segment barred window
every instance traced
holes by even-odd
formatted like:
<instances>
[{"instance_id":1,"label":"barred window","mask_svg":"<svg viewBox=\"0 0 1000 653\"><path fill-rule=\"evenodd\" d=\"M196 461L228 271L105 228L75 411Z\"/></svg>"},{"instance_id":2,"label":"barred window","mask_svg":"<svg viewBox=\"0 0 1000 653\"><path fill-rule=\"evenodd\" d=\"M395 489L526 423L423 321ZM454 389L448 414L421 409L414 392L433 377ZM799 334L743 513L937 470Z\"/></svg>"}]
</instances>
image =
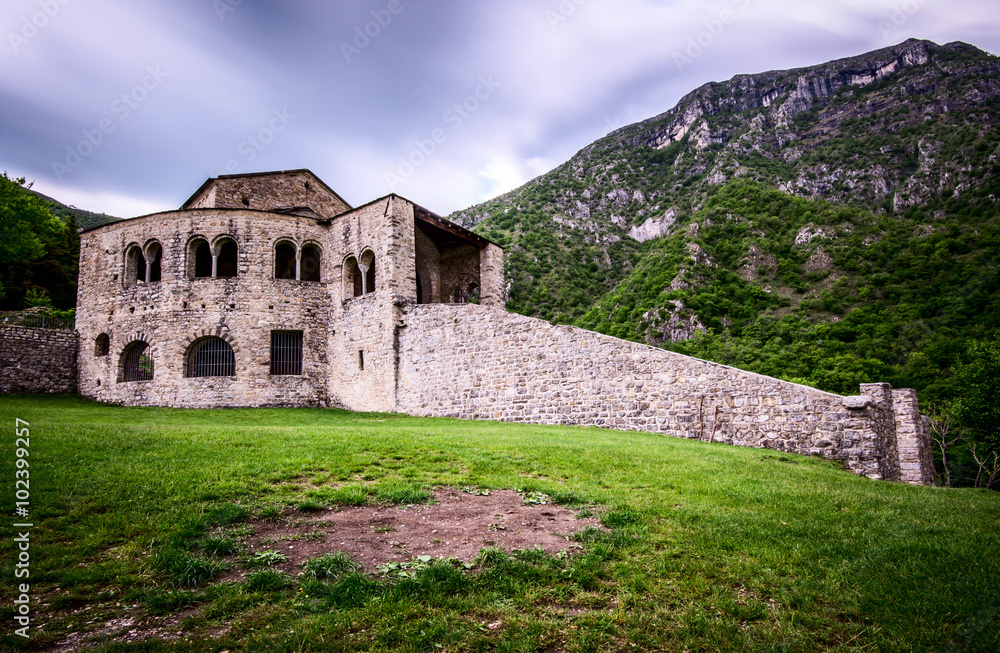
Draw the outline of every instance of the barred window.
<instances>
[{"instance_id":1,"label":"barred window","mask_svg":"<svg viewBox=\"0 0 1000 653\"><path fill-rule=\"evenodd\" d=\"M100 357L108 356L110 352L110 339L107 333L100 333L95 340L95 356Z\"/></svg>"},{"instance_id":2,"label":"barred window","mask_svg":"<svg viewBox=\"0 0 1000 653\"><path fill-rule=\"evenodd\" d=\"M302 375L302 347L303 333L299 331L271 331L271 353L270 374L278 376Z\"/></svg>"},{"instance_id":3,"label":"barred window","mask_svg":"<svg viewBox=\"0 0 1000 653\"><path fill-rule=\"evenodd\" d=\"M149 345L142 341L134 341L127 346L123 352L122 357L120 382L128 382L149 381L154 379L154 363L149 350Z\"/></svg>"},{"instance_id":4,"label":"barred window","mask_svg":"<svg viewBox=\"0 0 1000 653\"><path fill-rule=\"evenodd\" d=\"M235 355L233 349L225 340L215 337L210 337L195 342L191 349L187 359L186 377L190 378L213 377L230 377L235 376Z\"/></svg>"}]
</instances>

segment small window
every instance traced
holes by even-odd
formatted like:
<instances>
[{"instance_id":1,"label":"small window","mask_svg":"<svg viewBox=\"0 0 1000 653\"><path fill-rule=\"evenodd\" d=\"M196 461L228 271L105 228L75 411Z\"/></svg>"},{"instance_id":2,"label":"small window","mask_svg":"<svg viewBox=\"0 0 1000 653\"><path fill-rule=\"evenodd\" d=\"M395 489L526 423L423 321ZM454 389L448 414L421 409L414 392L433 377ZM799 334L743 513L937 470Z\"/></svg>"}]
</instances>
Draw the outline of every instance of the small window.
<instances>
[{"instance_id":1,"label":"small window","mask_svg":"<svg viewBox=\"0 0 1000 653\"><path fill-rule=\"evenodd\" d=\"M468 302L474 304L480 304L480 288L478 284L474 283L469 286L468 291Z\"/></svg>"},{"instance_id":2,"label":"small window","mask_svg":"<svg viewBox=\"0 0 1000 653\"><path fill-rule=\"evenodd\" d=\"M162 248L159 243L153 243L147 247L148 268L147 273L148 282L153 283L162 281Z\"/></svg>"},{"instance_id":3,"label":"small window","mask_svg":"<svg viewBox=\"0 0 1000 653\"><path fill-rule=\"evenodd\" d=\"M275 264L274 277L277 279L296 279L295 268L296 251L294 245L283 241L275 246Z\"/></svg>"},{"instance_id":4,"label":"small window","mask_svg":"<svg viewBox=\"0 0 1000 653\"><path fill-rule=\"evenodd\" d=\"M375 292L376 283L375 261L373 257L365 273L365 294L367 294Z\"/></svg>"},{"instance_id":5,"label":"small window","mask_svg":"<svg viewBox=\"0 0 1000 653\"><path fill-rule=\"evenodd\" d=\"M362 288L359 294L369 294L375 291L376 276L375 267L375 256L370 250L363 253L361 259L359 268L363 274Z\"/></svg>"},{"instance_id":6,"label":"small window","mask_svg":"<svg viewBox=\"0 0 1000 653\"><path fill-rule=\"evenodd\" d=\"M104 357L109 355L110 351L110 339L107 333L100 333L95 340L95 357Z\"/></svg>"},{"instance_id":7,"label":"small window","mask_svg":"<svg viewBox=\"0 0 1000 653\"><path fill-rule=\"evenodd\" d=\"M303 335L301 331L272 331L271 335L270 366L270 374L277 376L302 375L302 347Z\"/></svg>"},{"instance_id":8,"label":"small window","mask_svg":"<svg viewBox=\"0 0 1000 653\"><path fill-rule=\"evenodd\" d=\"M356 259L352 256L346 259L344 263L344 295L345 299L361 296L363 293L363 282L360 269Z\"/></svg>"},{"instance_id":9,"label":"small window","mask_svg":"<svg viewBox=\"0 0 1000 653\"><path fill-rule=\"evenodd\" d=\"M232 240L224 240L218 248L218 253L216 263L216 278L233 278L237 276L238 270L238 248L236 242Z\"/></svg>"},{"instance_id":10,"label":"small window","mask_svg":"<svg viewBox=\"0 0 1000 653\"><path fill-rule=\"evenodd\" d=\"M365 368L364 353L363 349L358 351L359 370L363 372Z\"/></svg>"},{"instance_id":11,"label":"small window","mask_svg":"<svg viewBox=\"0 0 1000 653\"><path fill-rule=\"evenodd\" d=\"M235 355L233 349L225 340L215 337L211 337L197 341L191 349L187 362L187 370L186 377L191 378L214 377L230 377L235 376Z\"/></svg>"},{"instance_id":12,"label":"small window","mask_svg":"<svg viewBox=\"0 0 1000 653\"><path fill-rule=\"evenodd\" d=\"M189 249L189 256L188 265L189 275L193 278L210 278L212 275L212 255L209 243L205 240L200 238L191 242Z\"/></svg>"},{"instance_id":13,"label":"small window","mask_svg":"<svg viewBox=\"0 0 1000 653\"><path fill-rule=\"evenodd\" d=\"M147 276L147 269L146 260L139 246L135 245L129 247L126 253L126 258L125 281L126 285L132 285L138 282L145 283Z\"/></svg>"},{"instance_id":14,"label":"small window","mask_svg":"<svg viewBox=\"0 0 1000 653\"><path fill-rule=\"evenodd\" d=\"M149 345L142 341L135 341L127 346L123 352L120 378L120 382L137 382L154 380L154 363L149 350Z\"/></svg>"},{"instance_id":15,"label":"small window","mask_svg":"<svg viewBox=\"0 0 1000 653\"><path fill-rule=\"evenodd\" d=\"M299 279L304 281L321 282L320 265L321 267L321 251L316 245L307 245L302 248Z\"/></svg>"}]
</instances>

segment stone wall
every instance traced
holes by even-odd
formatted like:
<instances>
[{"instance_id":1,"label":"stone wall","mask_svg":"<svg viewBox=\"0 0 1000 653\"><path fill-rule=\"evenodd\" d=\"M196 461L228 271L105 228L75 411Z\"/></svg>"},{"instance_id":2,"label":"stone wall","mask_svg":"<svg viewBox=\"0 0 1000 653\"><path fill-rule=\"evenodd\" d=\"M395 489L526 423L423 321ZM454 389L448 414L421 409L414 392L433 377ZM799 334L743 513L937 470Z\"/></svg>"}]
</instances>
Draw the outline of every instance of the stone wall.
<instances>
[{"instance_id":1,"label":"stone wall","mask_svg":"<svg viewBox=\"0 0 1000 653\"><path fill-rule=\"evenodd\" d=\"M887 384L864 385L862 397L849 398L575 328L562 326L481 306L436 306L405 306L399 340L400 379L395 409L412 414L544 424L592 425L624 430L645 430L678 437L765 448L843 460L850 470L872 478L898 480L900 476L895 440L895 412L892 405L893 396Z\"/></svg>"},{"instance_id":2,"label":"stone wall","mask_svg":"<svg viewBox=\"0 0 1000 653\"><path fill-rule=\"evenodd\" d=\"M226 176L210 180L185 204L184 209L209 208L251 209L266 211L308 207L319 217L330 219L349 210L349 206L319 178L307 170Z\"/></svg>"},{"instance_id":3,"label":"stone wall","mask_svg":"<svg viewBox=\"0 0 1000 653\"><path fill-rule=\"evenodd\" d=\"M77 391L77 335L75 331L17 327L0 327L0 393L73 393Z\"/></svg>"},{"instance_id":4,"label":"stone wall","mask_svg":"<svg viewBox=\"0 0 1000 653\"><path fill-rule=\"evenodd\" d=\"M242 210L201 209L160 214L108 225L84 234L81 240L81 270L78 291L77 328L81 334L79 392L86 397L117 404L198 407L270 405L275 406L318 406L327 405L328 326L333 320L331 289L340 286L340 259L330 240L330 228L308 218ZM238 275L233 278L190 278L188 243L197 236L213 242L222 237L232 238L238 245ZM236 354L236 377L185 378L185 355L193 342L208 334L228 341ZM274 279L274 246L280 240L300 247L309 242L321 245L321 282ZM126 283L124 252L131 243L146 244L153 238L162 246L162 280L155 283ZM303 335L303 363L301 376L270 375L271 331L301 331ZM152 381L119 382L123 351L137 340L150 345L155 375ZM110 352L99 356L93 343L102 332L110 338Z\"/></svg>"},{"instance_id":5,"label":"stone wall","mask_svg":"<svg viewBox=\"0 0 1000 653\"><path fill-rule=\"evenodd\" d=\"M935 480L934 463L928 419L920 414L916 391L911 389L892 390L892 398L895 421L900 473L900 480L912 484L933 484Z\"/></svg>"}]
</instances>

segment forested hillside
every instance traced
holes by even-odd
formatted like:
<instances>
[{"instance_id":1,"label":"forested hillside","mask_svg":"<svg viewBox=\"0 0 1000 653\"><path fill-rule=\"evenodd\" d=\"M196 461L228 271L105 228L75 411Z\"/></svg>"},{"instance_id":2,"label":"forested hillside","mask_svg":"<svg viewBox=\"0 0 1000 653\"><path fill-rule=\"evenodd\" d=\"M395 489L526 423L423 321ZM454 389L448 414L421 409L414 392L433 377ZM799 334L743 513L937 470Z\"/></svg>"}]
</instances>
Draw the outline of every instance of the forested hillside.
<instances>
[{"instance_id":1,"label":"forested hillside","mask_svg":"<svg viewBox=\"0 0 1000 653\"><path fill-rule=\"evenodd\" d=\"M809 68L741 76L698 88L667 113L619 130L585 148L564 165L510 193L450 217L505 245L510 310L583 327L837 392L855 393L860 382L880 381L918 389L923 406L956 406L962 395L952 376L959 367L971 364L969 349L995 352L1000 330L1000 128L1000 59L961 42L944 45L911 40L894 47Z\"/></svg>"}]
</instances>

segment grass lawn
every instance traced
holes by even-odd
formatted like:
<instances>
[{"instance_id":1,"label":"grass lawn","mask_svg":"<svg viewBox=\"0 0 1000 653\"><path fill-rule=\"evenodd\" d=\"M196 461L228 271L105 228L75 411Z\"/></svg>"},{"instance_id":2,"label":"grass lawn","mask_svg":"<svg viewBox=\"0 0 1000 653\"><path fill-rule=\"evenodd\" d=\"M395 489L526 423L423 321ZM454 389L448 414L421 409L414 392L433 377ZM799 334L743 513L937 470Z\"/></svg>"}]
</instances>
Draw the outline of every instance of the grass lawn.
<instances>
[{"instance_id":1,"label":"grass lawn","mask_svg":"<svg viewBox=\"0 0 1000 653\"><path fill-rule=\"evenodd\" d=\"M0 465L5 516L0 591L4 650L44 650L67 638L110 633L108 621L141 632L156 625L165 635L145 642L107 634L93 646L102 651L817 651L1000 651L1000 493L916 487L857 478L829 460L687 441L652 434L418 418L314 409L188 410L111 407L68 397L0 396L0 416L5 427ZM305 510L391 498L415 502L439 485L544 492L553 502L601 515L607 530L589 529L577 538L580 550L569 557L532 551L482 553L472 570L448 561L431 561L406 574L361 574L348 561L331 556L298 577L263 568L241 581L217 581L227 567L248 562L240 547L255 519L276 519L291 506ZM15 522L15 422L18 418L30 423L31 639L15 636Z\"/></svg>"}]
</instances>

